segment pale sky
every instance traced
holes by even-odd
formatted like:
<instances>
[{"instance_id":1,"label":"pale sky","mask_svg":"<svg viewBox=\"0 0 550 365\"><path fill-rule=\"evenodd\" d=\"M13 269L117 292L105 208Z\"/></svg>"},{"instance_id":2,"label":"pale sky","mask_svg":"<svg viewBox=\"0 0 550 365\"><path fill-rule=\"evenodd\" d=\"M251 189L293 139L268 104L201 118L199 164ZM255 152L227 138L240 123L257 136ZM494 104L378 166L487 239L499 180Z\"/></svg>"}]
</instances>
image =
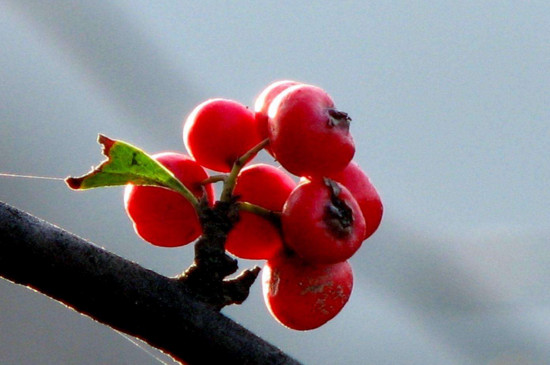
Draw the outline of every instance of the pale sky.
<instances>
[{"instance_id":1,"label":"pale sky","mask_svg":"<svg viewBox=\"0 0 550 365\"><path fill-rule=\"evenodd\" d=\"M152 153L183 148L180 124L195 105L210 97L227 97L253 106L255 95L276 79L293 79L324 87L350 116L357 149L355 160L366 170L382 195L386 213L381 227L353 261L357 284L348 306L336 319L317 331L296 333L279 326L265 310L257 283L247 304L226 311L234 318L306 363L334 364L343 359L346 364L479 364L519 357L524 363L550 357L550 299L546 285L550 280L550 159L550 4L544 1L449 2L324 1L310 2L288 1L268 2L174 1L56 2L0 1L0 138L0 172L66 177L83 173L103 159L95 140L98 133L129 141ZM75 361L79 364L150 364L152 360L118 335L30 291L2 282L0 308L0 363L56 364ZM122 190L73 193L57 182L0 178L0 198L166 275L175 275L190 263L191 248L164 251L148 245L135 236L122 208ZM242 268L254 264L242 260Z\"/></svg>"}]
</instances>

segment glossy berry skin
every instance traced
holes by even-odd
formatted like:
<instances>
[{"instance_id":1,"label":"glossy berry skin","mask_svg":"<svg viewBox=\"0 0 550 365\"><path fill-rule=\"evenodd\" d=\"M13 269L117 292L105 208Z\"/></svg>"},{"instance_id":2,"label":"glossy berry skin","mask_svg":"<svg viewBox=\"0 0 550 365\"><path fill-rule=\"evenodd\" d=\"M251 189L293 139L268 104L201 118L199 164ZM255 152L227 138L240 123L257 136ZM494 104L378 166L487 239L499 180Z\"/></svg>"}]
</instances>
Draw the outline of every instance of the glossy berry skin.
<instances>
[{"instance_id":1,"label":"glossy berry skin","mask_svg":"<svg viewBox=\"0 0 550 365\"><path fill-rule=\"evenodd\" d=\"M351 267L347 261L333 264L309 264L297 256L289 256L283 253L267 261L263 269L262 280L263 293L265 302L271 314L282 324L292 329L299 330L308 330L317 328L324 324L338 314L347 302L351 294L353 285L353 276Z\"/></svg>"},{"instance_id":2,"label":"glossy berry skin","mask_svg":"<svg viewBox=\"0 0 550 365\"><path fill-rule=\"evenodd\" d=\"M357 201L365 219L366 226L365 239L369 237L376 231L380 224L383 213L383 205L379 194L375 187L371 182L369 178L356 162L352 161L345 169L338 173L331 176L331 178L345 186L350 191Z\"/></svg>"},{"instance_id":3,"label":"glossy berry skin","mask_svg":"<svg viewBox=\"0 0 550 365\"><path fill-rule=\"evenodd\" d=\"M256 99L255 104L255 117L258 131L262 140L269 137L268 128L268 110L271 103L276 96L289 87L300 84L299 82L288 80L282 80L274 82L266 87L259 95ZM269 145L265 149L270 153L272 153Z\"/></svg>"},{"instance_id":4,"label":"glossy berry skin","mask_svg":"<svg viewBox=\"0 0 550 365\"><path fill-rule=\"evenodd\" d=\"M222 99L210 99L197 106L188 117L185 122L183 132L183 140L188 151L194 159L204 167L221 172L229 172L237 159L261 141L257 131L254 113L242 104L232 100Z\"/></svg>"},{"instance_id":5,"label":"glossy berry skin","mask_svg":"<svg viewBox=\"0 0 550 365\"><path fill-rule=\"evenodd\" d=\"M153 245L167 247L175 247L188 244L200 236L202 232L197 215L192 205L179 193L160 187L126 185L124 199L126 212L132 221L136 232L139 236ZM187 155L167 152L151 156L167 167L197 198L203 197L203 189L199 183L209 176L200 165ZM210 184L205 186L208 202L214 202L214 187Z\"/></svg>"},{"instance_id":6,"label":"glossy berry skin","mask_svg":"<svg viewBox=\"0 0 550 365\"><path fill-rule=\"evenodd\" d=\"M347 114L335 109L333 99L322 89L315 86L302 84L289 87L278 95L271 104L268 111L268 121L270 146L274 156L283 167L296 176L319 177L328 176L345 168L354 155L355 149L353 139L349 131L350 119Z\"/></svg>"},{"instance_id":7,"label":"glossy berry skin","mask_svg":"<svg viewBox=\"0 0 550 365\"><path fill-rule=\"evenodd\" d=\"M237 197L238 201L248 202L275 212L281 212L284 204L296 184L292 178L282 170L268 164L255 164L245 167L239 174L233 195ZM283 248L282 236L280 229L274 222L250 212L239 211L240 218L228 235L225 246L227 251L238 257L248 259L268 259L272 257Z\"/></svg>"},{"instance_id":8,"label":"glossy berry skin","mask_svg":"<svg viewBox=\"0 0 550 365\"><path fill-rule=\"evenodd\" d=\"M344 261L351 257L360 247L365 235L365 221L358 204L348 189L330 179L324 178L316 180L305 180L296 187L289 197L284 206L281 218L284 239L289 248L307 261L314 263L332 263Z\"/></svg>"}]
</instances>

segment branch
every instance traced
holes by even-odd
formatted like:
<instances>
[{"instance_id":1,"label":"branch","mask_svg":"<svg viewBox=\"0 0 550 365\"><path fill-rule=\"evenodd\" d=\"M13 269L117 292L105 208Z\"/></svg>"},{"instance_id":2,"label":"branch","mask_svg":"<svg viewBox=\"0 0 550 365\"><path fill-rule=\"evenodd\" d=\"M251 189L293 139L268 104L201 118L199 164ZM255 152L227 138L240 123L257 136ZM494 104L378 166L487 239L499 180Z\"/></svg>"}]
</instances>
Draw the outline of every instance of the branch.
<instances>
[{"instance_id":1,"label":"branch","mask_svg":"<svg viewBox=\"0 0 550 365\"><path fill-rule=\"evenodd\" d=\"M15 283L28 286L75 309L81 313L120 331L139 338L170 355L179 361L191 364L219 363L230 364L299 364L298 362L244 328L195 298L185 283L175 278L168 278L106 251L70 233L4 203L0 202L0 276Z\"/></svg>"},{"instance_id":2,"label":"branch","mask_svg":"<svg viewBox=\"0 0 550 365\"><path fill-rule=\"evenodd\" d=\"M204 199L199 206L199 217L203 231L201 236L195 244L195 258L193 263L178 279L187 286L187 287L199 301L210 305L217 310L221 310L225 305L240 304L248 297L250 288L256 279L260 271L259 266L244 271L235 278L226 280L227 276L236 272L238 268L237 260L229 256L225 250L225 243L227 236L235 221L239 219L237 205L232 202L223 202L219 201L211 208Z\"/></svg>"}]
</instances>

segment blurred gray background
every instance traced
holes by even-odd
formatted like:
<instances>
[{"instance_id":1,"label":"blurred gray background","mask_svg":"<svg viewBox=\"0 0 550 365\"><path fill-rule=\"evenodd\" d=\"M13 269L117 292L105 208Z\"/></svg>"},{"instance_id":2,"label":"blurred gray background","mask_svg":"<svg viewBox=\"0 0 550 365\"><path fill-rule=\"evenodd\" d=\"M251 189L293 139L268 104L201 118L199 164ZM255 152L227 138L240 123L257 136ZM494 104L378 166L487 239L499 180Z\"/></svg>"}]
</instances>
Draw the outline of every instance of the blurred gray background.
<instances>
[{"instance_id":1,"label":"blurred gray background","mask_svg":"<svg viewBox=\"0 0 550 365\"><path fill-rule=\"evenodd\" d=\"M103 159L95 139L98 133L128 141L152 153L167 150L182 151L181 123L194 106L209 97L227 97L251 105L261 89L276 79L293 79L322 86L333 96L338 107L353 116L352 131L357 143L356 158L383 195L386 213L380 229L351 260L356 274L355 287L350 302L334 320L312 332L293 332L273 321L262 302L260 285L256 282L248 301L223 312L306 364L550 364L550 161L550 3L546 1L353 1L234 1L0 1L0 172L53 176L80 175ZM115 332L33 291L0 281L0 364L154 364L158 362ZM0 199L48 220L133 261L167 275L176 275L191 262L192 248L165 249L150 246L135 235L122 207L122 188L76 193L59 181L0 177ZM256 264L241 260L241 268Z\"/></svg>"}]
</instances>

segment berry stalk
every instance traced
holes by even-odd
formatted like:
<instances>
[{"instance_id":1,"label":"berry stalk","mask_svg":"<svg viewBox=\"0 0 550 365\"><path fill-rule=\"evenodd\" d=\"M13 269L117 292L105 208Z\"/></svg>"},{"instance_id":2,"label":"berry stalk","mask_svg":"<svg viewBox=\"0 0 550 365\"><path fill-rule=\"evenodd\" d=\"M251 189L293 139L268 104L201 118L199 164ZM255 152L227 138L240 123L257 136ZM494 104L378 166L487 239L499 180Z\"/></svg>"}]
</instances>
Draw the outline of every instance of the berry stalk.
<instances>
[{"instance_id":1,"label":"berry stalk","mask_svg":"<svg viewBox=\"0 0 550 365\"><path fill-rule=\"evenodd\" d=\"M225 202L229 202L231 199L238 175L241 170L246 164L251 159L260 151L264 148L269 144L269 139L266 139L261 142L248 151L234 162L232 169L226 180L220 197L220 201Z\"/></svg>"},{"instance_id":2,"label":"berry stalk","mask_svg":"<svg viewBox=\"0 0 550 365\"><path fill-rule=\"evenodd\" d=\"M276 225L280 225L281 213L270 210L262 207L258 205L247 202L237 202L237 207L238 205L239 210L246 211L257 215L267 219L276 224Z\"/></svg>"}]
</instances>

